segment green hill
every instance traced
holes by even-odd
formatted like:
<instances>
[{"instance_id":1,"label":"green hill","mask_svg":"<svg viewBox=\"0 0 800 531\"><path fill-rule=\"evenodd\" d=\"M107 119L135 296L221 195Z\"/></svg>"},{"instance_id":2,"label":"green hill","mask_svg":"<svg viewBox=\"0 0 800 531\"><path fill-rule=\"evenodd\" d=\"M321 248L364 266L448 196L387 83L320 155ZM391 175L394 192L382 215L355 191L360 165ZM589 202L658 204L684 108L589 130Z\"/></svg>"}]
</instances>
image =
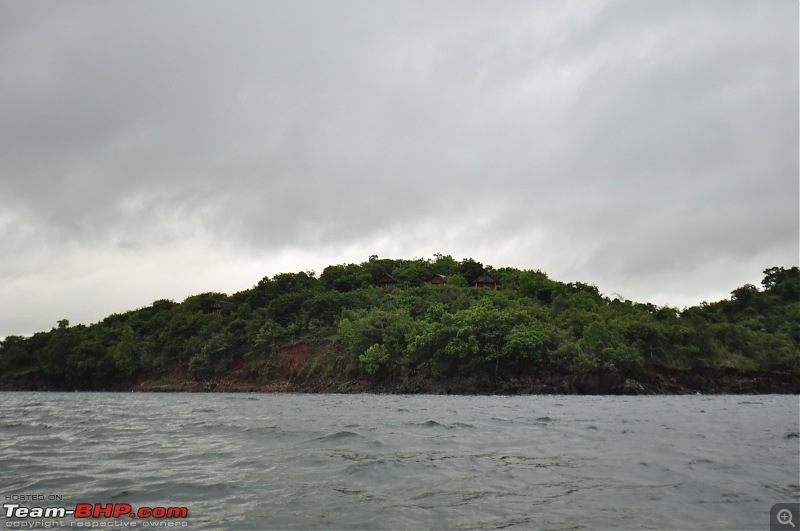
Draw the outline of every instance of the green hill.
<instances>
[{"instance_id":1,"label":"green hill","mask_svg":"<svg viewBox=\"0 0 800 531\"><path fill-rule=\"evenodd\" d=\"M399 260L372 258L361 264L330 265L318 277L312 272L284 273L263 279L252 288L235 294L205 293L189 297L181 303L161 299L148 307L109 316L96 324L71 326L63 319L54 329L28 337L10 336L0 343L0 384L7 389L127 389L148 382L164 386L184 382L241 384L243 389L304 383L307 389L407 389L407 381L478 382L487 390L505 390L512 382L531 382L607 371L621 381L653 382L654 374L712 374L763 375L766 371L792 379L800 375L800 273L798 267L766 269L761 289L748 285L733 290L730 299L683 310L604 297L593 284L556 282L540 271L493 268L471 259L457 260L443 254L431 259ZM476 287L475 280L482 276L488 287Z\"/></svg>"}]
</instances>

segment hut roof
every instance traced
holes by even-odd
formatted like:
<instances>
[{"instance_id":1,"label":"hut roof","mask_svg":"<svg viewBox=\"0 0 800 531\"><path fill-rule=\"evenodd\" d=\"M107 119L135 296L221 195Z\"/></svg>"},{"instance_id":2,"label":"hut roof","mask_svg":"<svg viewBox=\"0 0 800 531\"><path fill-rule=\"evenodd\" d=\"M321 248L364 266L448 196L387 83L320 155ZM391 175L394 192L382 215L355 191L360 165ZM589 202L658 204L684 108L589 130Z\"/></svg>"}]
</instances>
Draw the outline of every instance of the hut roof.
<instances>
[{"instance_id":1,"label":"hut roof","mask_svg":"<svg viewBox=\"0 0 800 531\"><path fill-rule=\"evenodd\" d=\"M490 283L495 283L496 281L488 272L484 271L480 276L473 281L473 283L477 284Z\"/></svg>"}]
</instances>

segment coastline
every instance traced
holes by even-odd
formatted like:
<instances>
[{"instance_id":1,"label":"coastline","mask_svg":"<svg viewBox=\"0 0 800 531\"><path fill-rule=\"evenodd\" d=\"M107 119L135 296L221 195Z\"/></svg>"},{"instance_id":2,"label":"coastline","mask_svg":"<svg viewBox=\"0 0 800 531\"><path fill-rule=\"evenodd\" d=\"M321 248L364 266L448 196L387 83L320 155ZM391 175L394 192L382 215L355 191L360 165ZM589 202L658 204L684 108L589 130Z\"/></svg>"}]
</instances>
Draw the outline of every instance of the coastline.
<instances>
[{"instance_id":1,"label":"coastline","mask_svg":"<svg viewBox=\"0 0 800 531\"><path fill-rule=\"evenodd\" d=\"M744 373L731 369L682 370L659 367L649 367L634 376L624 375L612 367L598 367L589 370L575 373L549 374L499 380L486 376L437 379L408 377L403 379L379 381L362 379L314 378L252 380L229 377L205 380L178 378L139 381L105 387L82 388L53 386L33 381L0 381L0 391L84 391L206 393L325 393L351 394L364 393L389 394L477 395L678 395L695 394L800 394L800 378L788 371L764 371Z\"/></svg>"}]
</instances>

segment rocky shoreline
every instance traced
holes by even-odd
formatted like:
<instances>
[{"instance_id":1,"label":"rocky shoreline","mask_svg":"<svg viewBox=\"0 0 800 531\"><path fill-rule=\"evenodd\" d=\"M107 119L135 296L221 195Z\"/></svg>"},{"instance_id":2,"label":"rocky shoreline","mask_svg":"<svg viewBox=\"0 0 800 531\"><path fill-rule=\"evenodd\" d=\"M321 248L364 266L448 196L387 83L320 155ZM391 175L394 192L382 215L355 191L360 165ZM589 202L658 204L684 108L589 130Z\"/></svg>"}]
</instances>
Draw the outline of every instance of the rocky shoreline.
<instances>
[{"instance_id":1,"label":"rocky shoreline","mask_svg":"<svg viewBox=\"0 0 800 531\"><path fill-rule=\"evenodd\" d=\"M354 379L305 378L263 381L229 378L200 381L186 378L166 380L144 380L132 384L90 389L57 388L32 382L0 381L0 391L113 391L136 392L299 393L353 393L471 395L530 395L551 394L574 395L672 395L695 394L800 394L800 378L789 371L765 371L745 373L730 369L681 370L657 367L650 367L633 376L622 374L613 367L607 366L569 374L544 374L514 379L496 380L487 376L479 377L438 379L409 377L394 381L377 381Z\"/></svg>"},{"instance_id":2,"label":"rocky shoreline","mask_svg":"<svg viewBox=\"0 0 800 531\"><path fill-rule=\"evenodd\" d=\"M470 395L529 395L552 394L575 395L672 395L695 394L800 394L800 380L790 374L779 372L765 372L753 374L726 373L717 371L650 371L635 378L626 377L612 368L600 368L573 374L554 374L507 380L493 380L489 378L454 378L441 380L408 378L401 381L378 382L363 380L324 380L293 382L289 381L264 383L244 382L226 379L202 382L186 381L174 384L160 385L154 382L142 382L129 390L144 392L254 392L264 393L287 392L310 393L356 393Z\"/></svg>"}]
</instances>

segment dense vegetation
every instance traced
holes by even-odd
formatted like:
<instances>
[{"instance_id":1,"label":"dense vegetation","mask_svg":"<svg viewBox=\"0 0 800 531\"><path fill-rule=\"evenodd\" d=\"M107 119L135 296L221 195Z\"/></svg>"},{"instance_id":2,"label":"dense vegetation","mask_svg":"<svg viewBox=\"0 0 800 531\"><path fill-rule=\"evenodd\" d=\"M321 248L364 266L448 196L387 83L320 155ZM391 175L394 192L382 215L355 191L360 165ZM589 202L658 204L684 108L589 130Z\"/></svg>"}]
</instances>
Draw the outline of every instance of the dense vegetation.
<instances>
[{"instance_id":1,"label":"dense vegetation","mask_svg":"<svg viewBox=\"0 0 800 531\"><path fill-rule=\"evenodd\" d=\"M386 380L417 375L432 378L479 375L498 379L555 372L568 373L611 364L624 374L634 374L648 366L682 369L730 367L742 372L776 370L800 373L800 274L797 267L766 269L761 289L749 284L732 291L731 299L682 310L604 297L593 284L555 282L542 272L485 266L476 260L437 255L434 259L394 260L371 257L366 263L328 266L318 278L313 272L285 273L262 279L254 288L234 294L206 293L189 297L181 303L162 299L145 308L109 316L97 324L72 326L64 319L54 329L27 337L11 336L0 342L0 378L7 382L25 381L60 388L107 388L137 381L165 379L177 373L199 380L222 378L244 363L259 367L261 377L276 369L275 357L283 347L300 342L327 341L332 347L323 367L316 367L322 377ZM497 290L474 288L468 283L487 270L497 281ZM395 290L377 288L377 281L388 273L398 280ZM446 285L430 285L426 281L436 273L448 276Z\"/></svg>"}]
</instances>

